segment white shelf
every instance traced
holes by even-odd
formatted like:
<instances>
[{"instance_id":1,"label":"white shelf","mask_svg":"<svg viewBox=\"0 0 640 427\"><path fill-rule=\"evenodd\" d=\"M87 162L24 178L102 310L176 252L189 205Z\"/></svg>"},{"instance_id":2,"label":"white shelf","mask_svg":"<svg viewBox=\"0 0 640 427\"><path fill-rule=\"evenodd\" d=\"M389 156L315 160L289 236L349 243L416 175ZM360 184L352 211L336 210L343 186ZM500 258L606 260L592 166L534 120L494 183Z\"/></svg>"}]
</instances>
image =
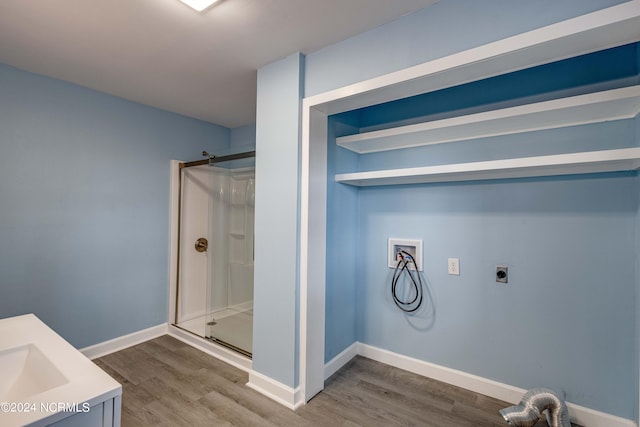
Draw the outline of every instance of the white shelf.
<instances>
[{"instance_id":1,"label":"white shelf","mask_svg":"<svg viewBox=\"0 0 640 427\"><path fill-rule=\"evenodd\" d=\"M335 175L336 182L357 186L392 185L500 179L595 173L636 170L640 168L640 148L621 149L574 153L478 162L398 169L340 174Z\"/></svg>"},{"instance_id":2,"label":"white shelf","mask_svg":"<svg viewBox=\"0 0 640 427\"><path fill-rule=\"evenodd\" d=\"M341 137L335 139L338 145L361 154L472 139L503 135L607 121L632 118L640 113L640 85L622 88L513 107L445 119Z\"/></svg>"}]
</instances>

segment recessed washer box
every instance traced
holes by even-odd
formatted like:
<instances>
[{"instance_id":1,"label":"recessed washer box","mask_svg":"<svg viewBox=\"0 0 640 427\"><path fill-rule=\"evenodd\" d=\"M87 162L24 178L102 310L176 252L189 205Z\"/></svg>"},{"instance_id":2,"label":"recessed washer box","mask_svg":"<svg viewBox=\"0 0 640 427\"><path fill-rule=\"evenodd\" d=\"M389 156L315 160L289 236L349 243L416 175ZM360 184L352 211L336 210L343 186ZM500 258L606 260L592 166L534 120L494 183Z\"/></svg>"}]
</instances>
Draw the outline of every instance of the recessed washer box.
<instances>
[{"instance_id":1,"label":"recessed washer box","mask_svg":"<svg viewBox=\"0 0 640 427\"><path fill-rule=\"evenodd\" d=\"M414 259L418 267L419 272L423 270L422 261L422 240L415 239L388 238L388 267L393 268L397 268L399 253L402 251L409 253ZM408 268L413 269L413 267L410 263Z\"/></svg>"}]
</instances>

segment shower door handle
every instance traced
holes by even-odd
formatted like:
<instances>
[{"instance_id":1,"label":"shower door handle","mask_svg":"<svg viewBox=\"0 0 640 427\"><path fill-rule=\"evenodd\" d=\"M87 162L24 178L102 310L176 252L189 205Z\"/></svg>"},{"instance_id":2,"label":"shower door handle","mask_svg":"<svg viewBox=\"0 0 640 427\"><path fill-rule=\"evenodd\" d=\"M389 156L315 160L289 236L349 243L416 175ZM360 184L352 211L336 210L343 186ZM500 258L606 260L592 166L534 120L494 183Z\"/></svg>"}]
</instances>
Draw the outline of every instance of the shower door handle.
<instances>
[{"instance_id":1,"label":"shower door handle","mask_svg":"<svg viewBox=\"0 0 640 427\"><path fill-rule=\"evenodd\" d=\"M197 239L195 243L195 250L198 252L204 252L207 250L208 246L208 242L206 238L202 238L202 237L198 239Z\"/></svg>"}]
</instances>

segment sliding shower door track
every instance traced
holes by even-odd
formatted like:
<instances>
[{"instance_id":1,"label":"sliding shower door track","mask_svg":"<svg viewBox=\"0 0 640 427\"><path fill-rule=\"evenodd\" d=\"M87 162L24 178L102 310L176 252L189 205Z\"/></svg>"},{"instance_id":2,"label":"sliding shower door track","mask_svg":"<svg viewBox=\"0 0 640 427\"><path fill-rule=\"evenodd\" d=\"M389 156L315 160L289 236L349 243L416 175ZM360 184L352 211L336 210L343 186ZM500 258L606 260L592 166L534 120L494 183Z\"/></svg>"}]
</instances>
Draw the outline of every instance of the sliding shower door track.
<instances>
[{"instance_id":1,"label":"sliding shower door track","mask_svg":"<svg viewBox=\"0 0 640 427\"><path fill-rule=\"evenodd\" d=\"M222 346L242 355L252 360L252 353L248 352L247 351L221 340L214 337L204 337L189 330L173 322L171 325L200 339L206 341Z\"/></svg>"},{"instance_id":2,"label":"sliding shower door track","mask_svg":"<svg viewBox=\"0 0 640 427\"><path fill-rule=\"evenodd\" d=\"M222 346L226 347L247 357L252 360L252 353L248 352L247 351L237 347L223 340L213 337L205 337L206 340L213 342Z\"/></svg>"}]
</instances>

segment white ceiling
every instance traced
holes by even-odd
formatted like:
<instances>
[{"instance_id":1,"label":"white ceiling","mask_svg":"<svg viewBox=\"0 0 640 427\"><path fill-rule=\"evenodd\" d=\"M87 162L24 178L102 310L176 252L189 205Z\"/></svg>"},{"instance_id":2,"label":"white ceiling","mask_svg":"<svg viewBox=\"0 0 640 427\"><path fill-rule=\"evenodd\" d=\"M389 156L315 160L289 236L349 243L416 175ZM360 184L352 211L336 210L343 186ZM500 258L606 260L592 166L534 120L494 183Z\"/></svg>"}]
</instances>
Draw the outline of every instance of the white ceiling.
<instances>
[{"instance_id":1,"label":"white ceiling","mask_svg":"<svg viewBox=\"0 0 640 427\"><path fill-rule=\"evenodd\" d=\"M176 0L0 0L0 62L25 70L54 77L138 102L233 128L255 122L256 69L295 52L309 53L433 4L436 0L226 0L199 14Z\"/></svg>"}]
</instances>

